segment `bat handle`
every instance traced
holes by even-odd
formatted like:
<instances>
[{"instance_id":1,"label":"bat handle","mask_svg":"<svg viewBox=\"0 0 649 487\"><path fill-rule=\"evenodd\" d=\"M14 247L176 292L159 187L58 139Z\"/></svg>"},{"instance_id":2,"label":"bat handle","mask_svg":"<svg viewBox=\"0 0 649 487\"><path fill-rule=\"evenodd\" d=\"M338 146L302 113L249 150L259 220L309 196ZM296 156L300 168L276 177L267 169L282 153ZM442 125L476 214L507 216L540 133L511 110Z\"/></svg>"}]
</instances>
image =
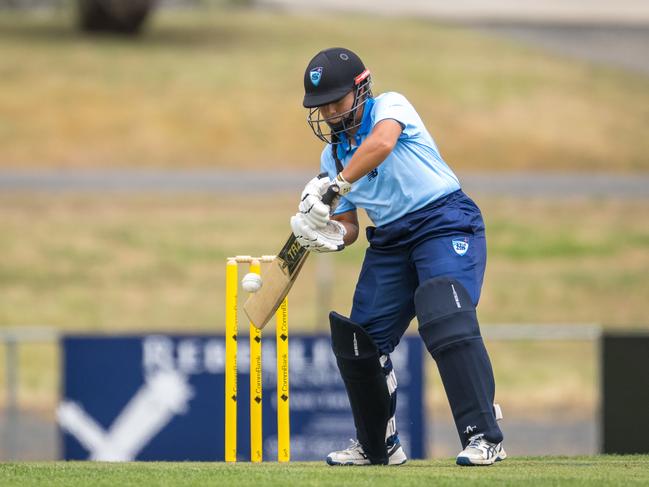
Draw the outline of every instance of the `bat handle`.
<instances>
[{"instance_id":1,"label":"bat handle","mask_svg":"<svg viewBox=\"0 0 649 487\"><path fill-rule=\"evenodd\" d=\"M339 187L336 185L331 185L327 190L323 196L322 195L321 201L327 205L333 210L335 207L338 200L340 196L339 191ZM328 172L323 172L318 175L318 178L321 179L328 177Z\"/></svg>"},{"instance_id":2,"label":"bat handle","mask_svg":"<svg viewBox=\"0 0 649 487\"><path fill-rule=\"evenodd\" d=\"M332 213L335 208L337 202L340 197L339 193L340 189L337 185L331 185L322 197L322 202L330 206ZM343 242L338 248L338 251L343 250L345 246Z\"/></svg>"},{"instance_id":3,"label":"bat handle","mask_svg":"<svg viewBox=\"0 0 649 487\"><path fill-rule=\"evenodd\" d=\"M333 185L328 188L326 192L322 197L321 201L327 205L332 206L337 200L340 197L339 192L339 186Z\"/></svg>"}]
</instances>

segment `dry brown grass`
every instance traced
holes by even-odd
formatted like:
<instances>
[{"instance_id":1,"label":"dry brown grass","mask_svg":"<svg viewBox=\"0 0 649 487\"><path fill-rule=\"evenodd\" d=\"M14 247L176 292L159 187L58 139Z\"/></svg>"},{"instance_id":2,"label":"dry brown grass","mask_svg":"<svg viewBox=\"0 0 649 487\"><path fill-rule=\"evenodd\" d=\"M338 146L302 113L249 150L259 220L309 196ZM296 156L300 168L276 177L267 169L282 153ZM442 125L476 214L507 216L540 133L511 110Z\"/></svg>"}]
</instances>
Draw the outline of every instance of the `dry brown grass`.
<instances>
[{"instance_id":1,"label":"dry brown grass","mask_svg":"<svg viewBox=\"0 0 649 487\"><path fill-rule=\"evenodd\" d=\"M599 404L599 358L597 354L597 344L590 342L538 342L524 341L508 342L486 341L496 380L496 401L502 406L505 416L520 418L552 418L556 420L572 418L586 419L594 415ZM434 417L452 419L443 386L433 361L427 364L427 375L429 395L428 400Z\"/></svg>"},{"instance_id":2,"label":"dry brown grass","mask_svg":"<svg viewBox=\"0 0 649 487\"><path fill-rule=\"evenodd\" d=\"M301 107L302 75L305 63L319 49L332 45L348 45L360 52L375 74L375 92L395 90L405 93L418 109L439 144L443 154L456 169L527 169L632 171L649 170L649 138L645 137L649 103L649 78L557 58L464 29L420 21L350 16L320 16L316 18L255 11L216 10L191 13L159 12L145 36L135 41L77 36L69 19L60 15L49 18L2 14L0 29L0 167L180 167L195 166L266 168L313 167L321 147L304 122L305 114ZM385 32L399 32L398 42Z\"/></svg>"},{"instance_id":3,"label":"dry brown grass","mask_svg":"<svg viewBox=\"0 0 649 487\"><path fill-rule=\"evenodd\" d=\"M253 197L181 195L171 196L77 195L45 196L0 194L0 220L3 232L0 247L0 326L51 325L63 331L120 333L145 331L222 332L224 309L224 265L226 256L237 254L265 254L275 252L288 233L286 217L295 210L294 195L273 195L271 206L266 195ZM489 251L488 271L479 312L482 323L600 323L611 326L646 326L646 298L649 294L649 234L647 201L581 200L558 201L488 198L478 199L487 220ZM509 344L490 342L497 377L499 398L511 412L535 414L592 410L596 404L596 358L589 344ZM293 331L325 331L327 327L323 310L316 311L316 284L318 265L331 266L335 284L329 306L348 314L353 288L365 246L362 240L341 254L312 258L290 295L290 323ZM25 348L21 378L23 405L51 407L56 397L58 354L52 345ZM433 406L439 414L448 414L436 373L431 373ZM0 350L0 390L4 390L3 358Z\"/></svg>"},{"instance_id":4,"label":"dry brown grass","mask_svg":"<svg viewBox=\"0 0 649 487\"><path fill-rule=\"evenodd\" d=\"M647 278L649 266L649 228L647 216L647 203L643 201L588 200L548 201L540 200L524 201L503 199L487 201L482 205L488 230L489 250L489 261L483 296L480 309L483 322L498 322L506 315L509 322L566 322L597 323L614 326L648 326L644 306L649 292L649 282Z\"/></svg>"},{"instance_id":5,"label":"dry brown grass","mask_svg":"<svg viewBox=\"0 0 649 487\"><path fill-rule=\"evenodd\" d=\"M292 195L274 195L271 208L265 196L106 196L6 196L1 196L0 215L3 225L0 270L0 324L46 323L66 329L128 330L133 328L210 330L222 327L223 261L228 255L273 253L287 235L286 216L295 211ZM486 199L480 202L488 225L489 263L480 309L483 322L584 322L614 325L645 324L644 301L649 292L649 230L646 224L647 201L581 200L565 201ZM343 313L349 310L354 282L364 251L363 239L340 255L318 256L323 262L335 269L334 303ZM291 312L297 329L325 329L314 317L317 258L313 258L291 295ZM264 209L263 219L259 217L260 204Z\"/></svg>"}]
</instances>

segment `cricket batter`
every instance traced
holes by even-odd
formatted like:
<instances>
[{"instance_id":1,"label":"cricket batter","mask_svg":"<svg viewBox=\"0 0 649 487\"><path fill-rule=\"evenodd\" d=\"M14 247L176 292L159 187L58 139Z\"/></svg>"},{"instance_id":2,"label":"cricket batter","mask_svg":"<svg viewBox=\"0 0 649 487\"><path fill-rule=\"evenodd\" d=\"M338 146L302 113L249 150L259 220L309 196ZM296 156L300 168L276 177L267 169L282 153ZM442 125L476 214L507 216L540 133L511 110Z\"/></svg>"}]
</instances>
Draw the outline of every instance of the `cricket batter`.
<instances>
[{"instance_id":1,"label":"cricket batter","mask_svg":"<svg viewBox=\"0 0 649 487\"><path fill-rule=\"evenodd\" d=\"M347 391L355 423L357 440L347 449L330 453L325 460L331 465L404 464L407 459L398 437L395 419L397 383L390 356L414 316L418 318L419 333L438 366L463 449L457 456L458 465L489 465L506 458L499 426L500 408L494 404L495 385L492 367L481 336L476 314L486 263L485 227L479 208L461 189L458 179L442 158L435 143L413 106L399 93L389 92L373 97L370 74L359 57L347 48L332 48L320 52L309 62L304 75L304 105L308 110L308 122L316 136L327 143L320 158L322 174L305 185L298 213L291 218L292 229L301 245L314 252L337 251L357 240L359 229L357 209L364 208L374 225L365 229L369 244L355 291L350 318L329 313L333 350ZM334 184L341 197L333 209L323 203L320 198Z\"/></svg>"}]
</instances>

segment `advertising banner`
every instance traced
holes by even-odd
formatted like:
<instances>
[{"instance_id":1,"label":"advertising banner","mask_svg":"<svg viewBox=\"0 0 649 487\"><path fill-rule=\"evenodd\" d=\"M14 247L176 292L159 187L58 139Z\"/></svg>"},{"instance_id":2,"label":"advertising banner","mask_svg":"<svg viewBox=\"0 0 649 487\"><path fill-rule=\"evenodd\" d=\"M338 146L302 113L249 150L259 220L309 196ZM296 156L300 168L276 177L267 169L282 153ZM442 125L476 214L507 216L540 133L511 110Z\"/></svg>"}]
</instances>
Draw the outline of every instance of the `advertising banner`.
<instances>
[{"instance_id":1,"label":"advertising banner","mask_svg":"<svg viewBox=\"0 0 649 487\"><path fill-rule=\"evenodd\" d=\"M68 336L63 338L63 370L62 399L57 412L61 434L62 457L67 460L83 460L128 461L132 460L203 461L220 461L224 459L224 400L225 342L222 336L197 335ZM337 368L328 335L289 337L291 460L323 460L330 451L348 447L348 438L355 438L353 422L346 393ZM405 337L391 356L398 380L397 425L401 441L409 458L425 458L425 416L423 394L423 345L419 336ZM275 342L270 338L263 341L263 417L264 461L277 459L276 386ZM249 351L246 336L238 336L238 460L249 460Z\"/></svg>"}]
</instances>

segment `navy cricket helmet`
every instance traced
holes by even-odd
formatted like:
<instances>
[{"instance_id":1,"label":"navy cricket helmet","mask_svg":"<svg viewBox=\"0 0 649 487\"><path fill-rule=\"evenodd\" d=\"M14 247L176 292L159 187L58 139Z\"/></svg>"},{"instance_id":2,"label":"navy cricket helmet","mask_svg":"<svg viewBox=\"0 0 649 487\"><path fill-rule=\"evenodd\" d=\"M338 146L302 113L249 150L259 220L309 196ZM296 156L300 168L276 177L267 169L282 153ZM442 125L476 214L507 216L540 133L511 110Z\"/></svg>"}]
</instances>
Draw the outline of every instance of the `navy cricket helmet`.
<instances>
[{"instance_id":1,"label":"navy cricket helmet","mask_svg":"<svg viewBox=\"0 0 649 487\"><path fill-rule=\"evenodd\" d=\"M304 74L304 87L305 91L303 106L309 109L308 122L317 137L328 143L339 143L338 135L343 132L348 131L360 126L362 117L356 115L363 111L358 109L372 96L370 71L366 68L359 56L346 48L330 48L319 52L309 63ZM351 109L336 116L342 117L340 121L334 124L328 122L320 114L319 107L338 101L352 91L354 92L354 101ZM328 126L329 130L324 132L322 129Z\"/></svg>"}]
</instances>

